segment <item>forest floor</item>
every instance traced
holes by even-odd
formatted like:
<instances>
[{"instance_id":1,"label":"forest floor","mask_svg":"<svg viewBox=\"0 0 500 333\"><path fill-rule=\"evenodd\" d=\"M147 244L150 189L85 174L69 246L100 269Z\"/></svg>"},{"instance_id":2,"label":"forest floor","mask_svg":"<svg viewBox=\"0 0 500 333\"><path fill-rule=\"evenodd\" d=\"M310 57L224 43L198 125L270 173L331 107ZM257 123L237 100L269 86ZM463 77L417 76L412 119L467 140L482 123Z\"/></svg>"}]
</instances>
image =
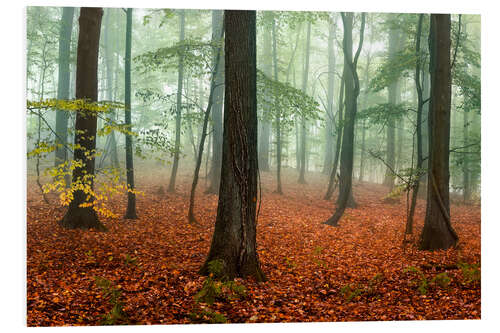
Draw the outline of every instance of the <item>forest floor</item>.
<instances>
[{"instance_id":1,"label":"forest floor","mask_svg":"<svg viewBox=\"0 0 500 333\"><path fill-rule=\"evenodd\" d=\"M481 214L479 205L451 205L452 223L459 237L458 247L444 251L419 251L416 246L425 213L425 201L419 201L416 216L415 237L404 247L403 242L406 207L403 197L398 204L385 204L382 199L388 192L383 186L366 183L355 183L354 195L359 207L347 209L337 228L322 224L333 212L335 202L322 200L326 186L326 176L312 173L307 175L308 185L298 185L296 171L289 169L283 173L285 195L274 194L274 174L262 172L263 194L257 229L258 254L268 281L236 280L246 288L246 296L233 295L224 285L213 305L203 303L194 297L207 279L197 274L209 250L217 210L217 196L203 194L204 180L200 182L195 211L200 226L189 226L186 218L189 201L190 174L180 175L176 193L158 194L159 182L165 175L152 174L140 176L136 183L144 194L137 197L138 220L103 218L102 222L109 228L108 232L65 230L56 223L66 211L53 197L50 206L44 202L35 183L30 178L27 195L27 326L123 324L163 324L225 321L233 323L268 322L358 321L445 319L481 319L480 244ZM126 201L125 197L113 199L110 204L114 211L122 215L125 211Z\"/></svg>"}]
</instances>

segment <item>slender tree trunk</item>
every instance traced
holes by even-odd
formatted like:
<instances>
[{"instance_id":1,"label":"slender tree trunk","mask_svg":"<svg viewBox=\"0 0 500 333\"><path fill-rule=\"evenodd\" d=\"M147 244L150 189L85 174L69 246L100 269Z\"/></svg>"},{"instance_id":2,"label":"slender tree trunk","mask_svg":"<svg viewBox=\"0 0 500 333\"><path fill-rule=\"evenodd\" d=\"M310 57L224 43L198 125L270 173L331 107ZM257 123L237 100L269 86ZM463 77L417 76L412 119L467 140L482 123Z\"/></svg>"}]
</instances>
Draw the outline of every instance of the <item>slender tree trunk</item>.
<instances>
[{"instance_id":1,"label":"slender tree trunk","mask_svg":"<svg viewBox=\"0 0 500 333\"><path fill-rule=\"evenodd\" d=\"M387 166L384 181L384 185L388 187L391 191L394 185L395 176L391 170L395 170L395 152L396 130L396 122L395 118L391 115L389 115L387 123L387 144L386 149L387 153L386 158L386 162ZM399 32L395 29L391 29L389 33L389 49L388 51L390 59L394 58L397 51L399 35L398 37ZM397 79L396 81L390 84L388 88L388 103L392 104L396 104L397 100L398 84L399 84Z\"/></svg>"},{"instance_id":2,"label":"slender tree trunk","mask_svg":"<svg viewBox=\"0 0 500 333\"><path fill-rule=\"evenodd\" d=\"M301 115L301 120L300 153L300 171L298 183L305 184L306 182L305 178L306 166L306 135L307 137L306 131L307 129L305 116ZM311 23L309 20L307 27L306 47L305 52L305 65L303 74L302 89L303 93L307 93L307 86L308 80L310 47L311 31Z\"/></svg>"},{"instance_id":3,"label":"slender tree trunk","mask_svg":"<svg viewBox=\"0 0 500 333\"><path fill-rule=\"evenodd\" d=\"M334 126L335 119L333 110L334 108L334 100L335 64L334 44L335 34L335 25L333 19L330 19L329 25L328 46L328 75L327 98L327 105L326 112L327 114L325 132L325 148L323 168L322 174L328 175L331 173L333 160L334 132Z\"/></svg>"},{"instance_id":4,"label":"slender tree trunk","mask_svg":"<svg viewBox=\"0 0 500 333\"><path fill-rule=\"evenodd\" d=\"M57 98L59 100L65 100L69 99L70 71L70 56L71 38L73 23L74 11L74 7L64 7L61 20L59 39L58 79ZM55 152L55 167L68 160L66 144L67 145L68 112L61 110L56 110L56 124L55 128L56 134L56 139L55 141L58 146ZM68 182L65 183L69 186Z\"/></svg>"},{"instance_id":5,"label":"slender tree trunk","mask_svg":"<svg viewBox=\"0 0 500 333\"><path fill-rule=\"evenodd\" d=\"M125 123L129 131L132 131L131 112L131 54L132 32L132 8L128 8L126 12L126 41L125 64ZM132 137L129 133L125 135L126 147L126 170L128 194L127 199L128 197L127 209L124 218L129 219L137 219L136 208L136 197L134 192L135 188L133 160L132 141Z\"/></svg>"},{"instance_id":6,"label":"slender tree trunk","mask_svg":"<svg viewBox=\"0 0 500 333\"><path fill-rule=\"evenodd\" d=\"M261 123L262 132L260 133L259 146L259 169L262 171L269 171L269 145L271 130L271 124L269 120L268 121L265 116ZM273 13L269 11L264 11L263 17L266 23L264 26L263 55L263 71L266 76L271 77L272 60L271 51L271 30L269 24L273 19ZM269 112L264 110L263 112Z\"/></svg>"},{"instance_id":7,"label":"slender tree trunk","mask_svg":"<svg viewBox=\"0 0 500 333\"><path fill-rule=\"evenodd\" d=\"M281 167L282 159L281 155L282 151L281 132L281 113L277 113L275 121L276 125L276 145L277 167L277 186L276 193L283 194L281 178ZM274 79L277 83L278 79L278 73L277 50L277 36L276 20L274 16L272 18L272 37L273 59Z\"/></svg>"},{"instance_id":8,"label":"slender tree trunk","mask_svg":"<svg viewBox=\"0 0 500 333\"><path fill-rule=\"evenodd\" d=\"M256 11L229 11L225 10L225 73L226 77L223 148L223 159L218 209L214 232L209 253L200 273L209 274L208 266L212 260L221 260L223 264L222 275L231 278L252 276L258 281L264 281L265 277L260 267L256 246L256 210L258 162L257 153L257 113L256 90Z\"/></svg>"},{"instance_id":9,"label":"slender tree trunk","mask_svg":"<svg viewBox=\"0 0 500 333\"><path fill-rule=\"evenodd\" d=\"M332 217L325 221L326 225L337 226L339 221L348 205L349 201L354 201L352 195L352 182L354 150L354 131L357 108L357 98L359 94L359 81L356 69L363 42L365 22L365 14L361 13L361 19L360 38L358 48L353 60L352 47L353 13L341 13L344 26L343 52L344 50L345 85L346 111L345 118L345 124L343 132L340 171L338 206Z\"/></svg>"},{"instance_id":10,"label":"slender tree trunk","mask_svg":"<svg viewBox=\"0 0 500 333\"><path fill-rule=\"evenodd\" d=\"M421 178L420 173L423 164L422 145L422 120L423 98L423 94L421 80L421 47L420 49L422 28L424 14L420 14L417 28L416 39L416 56L417 58L415 72L415 83L417 94L417 115L416 126L417 148L417 157L416 170L417 170L415 182L412 186L412 194L405 234L413 234L413 219L416 206L420 183Z\"/></svg>"},{"instance_id":11,"label":"slender tree trunk","mask_svg":"<svg viewBox=\"0 0 500 333\"><path fill-rule=\"evenodd\" d=\"M219 65L221 54L220 49L217 49L215 53L216 53L215 65L211 80L210 88L210 92L207 107L205 111L202 130L201 133L199 148L196 163L193 179L190 196L190 203L188 213L188 219L189 223L198 223L194 215L194 205L196 189L199 177L199 173L201 165L205 141L207 134L208 121L213 103L217 77L217 73L219 70ZM222 29L218 32L222 35L217 36L217 40L221 40L223 38L222 34L223 30Z\"/></svg>"},{"instance_id":12,"label":"slender tree trunk","mask_svg":"<svg viewBox=\"0 0 500 333\"><path fill-rule=\"evenodd\" d=\"M344 99L345 85L345 69L344 71L341 80L338 103L338 120L336 134L336 142L334 159L332 168L330 174L329 182L326 193L323 200L329 200L332 196L335 189L335 182L337 171L339 159L341 148L343 128L343 111L345 103Z\"/></svg>"},{"instance_id":13,"label":"slender tree trunk","mask_svg":"<svg viewBox=\"0 0 500 333\"><path fill-rule=\"evenodd\" d=\"M168 192L175 192L175 186L178 167L180 156L180 147L181 125L182 92L184 69L184 63L183 54L179 55L178 70L178 81L177 94L176 117L175 147L174 158L170 180L168 188ZM179 16L180 34L179 41L183 43L185 36L185 11L180 9Z\"/></svg>"},{"instance_id":14,"label":"slender tree trunk","mask_svg":"<svg viewBox=\"0 0 500 333\"><path fill-rule=\"evenodd\" d=\"M103 12L103 8L89 8L83 7L80 12L79 23L79 33L77 57L76 94L76 99L84 99L90 102L97 100L98 90L97 84L98 62L99 40L101 23ZM96 140L97 118L95 113L85 110L79 110L76 115L75 130L75 145L79 145L83 148L74 150L74 160L83 162L83 167L76 167L73 171L73 182L90 182L90 186L93 187L93 178L86 180L88 176L94 177L95 162L94 154L86 155L90 152L94 151L96 147ZM88 203L87 194L82 190L76 190L73 194L73 198L64 217L58 222L62 226L69 229L88 229L93 228L100 231L107 231L106 227L101 224L95 211L92 206L80 207L81 204ZM91 198L90 203L95 199Z\"/></svg>"},{"instance_id":15,"label":"slender tree trunk","mask_svg":"<svg viewBox=\"0 0 500 333\"><path fill-rule=\"evenodd\" d=\"M218 194L219 190L222 159L222 147L223 127L222 110L224 95L224 52L223 48L220 48L221 55L219 56L220 62L216 74L212 109L211 114L212 116L213 132L212 148L213 154L210 173L210 185L206 192L209 193ZM215 39L222 35L223 23L223 10L214 10L212 13L212 38Z\"/></svg>"},{"instance_id":16,"label":"slender tree trunk","mask_svg":"<svg viewBox=\"0 0 500 333\"><path fill-rule=\"evenodd\" d=\"M429 45L430 53L431 97L429 110L430 114L429 121L430 142L429 147L430 158L429 163L427 204L425 221L420 240L420 249L424 250L445 249L455 245L458 240L458 236L451 225L449 198L449 150L450 128L451 92L450 39L450 14L431 14Z\"/></svg>"}]
</instances>

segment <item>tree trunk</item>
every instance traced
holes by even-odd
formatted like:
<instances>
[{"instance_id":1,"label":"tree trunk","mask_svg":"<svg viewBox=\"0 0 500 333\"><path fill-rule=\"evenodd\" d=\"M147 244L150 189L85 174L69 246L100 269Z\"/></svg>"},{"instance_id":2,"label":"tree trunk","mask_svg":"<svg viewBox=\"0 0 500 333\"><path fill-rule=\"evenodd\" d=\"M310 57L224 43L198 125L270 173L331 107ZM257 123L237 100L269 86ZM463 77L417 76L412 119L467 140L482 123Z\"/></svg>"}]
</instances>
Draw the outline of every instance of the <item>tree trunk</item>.
<instances>
[{"instance_id":1,"label":"tree trunk","mask_svg":"<svg viewBox=\"0 0 500 333\"><path fill-rule=\"evenodd\" d=\"M328 175L331 173L333 160L334 133L334 121L335 123L333 108L334 110L334 93L335 71L335 57L334 50L335 28L333 19L330 19L329 25L328 46L328 75L327 98L327 105L326 112L327 114L325 132L325 151L323 167L323 174Z\"/></svg>"},{"instance_id":2,"label":"tree trunk","mask_svg":"<svg viewBox=\"0 0 500 333\"><path fill-rule=\"evenodd\" d=\"M263 43L263 66L262 68L265 75L271 77L272 66L271 43L271 30L269 24L273 19L274 21L273 13L269 11L264 11L263 14L264 22L265 22L263 34L264 38ZM262 127L262 132L260 133L259 144L259 169L262 171L269 171L269 145L271 129L270 121L264 118L261 122ZM267 112L265 109L263 112Z\"/></svg>"},{"instance_id":3,"label":"tree trunk","mask_svg":"<svg viewBox=\"0 0 500 333\"><path fill-rule=\"evenodd\" d=\"M458 237L451 225L450 216L449 193L449 152L450 130L451 88L450 43L450 14L431 14L429 45L430 53L431 97L429 110L430 114L429 121L430 142L429 147L430 158L429 163L427 204L425 221L420 240L420 250L446 249L456 244Z\"/></svg>"},{"instance_id":4,"label":"tree trunk","mask_svg":"<svg viewBox=\"0 0 500 333\"><path fill-rule=\"evenodd\" d=\"M175 192L175 186L178 167L180 156L180 147L181 125L182 92L184 69L184 56L182 53L179 55L178 68L178 80L177 93L176 116L175 148L174 158L170 180L168 188L168 192ZM179 16L180 34L179 41L183 43L185 36L185 11L180 9Z\"/></svg>"},{"instance_id":5,"label":"tree trunk","mask_svg":"<svg viewBox=\"0 0 500 333\"><path fill-rule=\"evenodd\" d=\"M190 203L188 213L188 219L189 223L198 223L194 215L194 205L196 189L199 177L199 173L201 165L204 148L205 141L207 133L208 122L211 110L213 104L215 87L216 87L217 74L219 71L219 65L221 56L220 47L215 52L216 56L213 73L211 79L210 90L207 108L205 110L198 152L191 190L190 195ZM218 31L221 34L218 36L213 36L213 39L220 40L223 38L222 33L223 33L222 29Z\"/></svg>"},{"instance_id":6,"label":"tree trunk","mask_svg":"<svg viewBox=\"0 0 500 333\"><path fill-rule=\"evenodd\" d=\"M384 185L388 187L391 191L394 185L395 176L391 170L395 170L395 158L396 124L395 118L390 114L387 121L386 162L387 166L384 181ZM389 33L389 45L388 47L389 59L393 59L396 53L399 42L399 32L392 28ZM398 84L400 83L397 80L391 83L388 88L388 103L395 105L397 102Z\"/></svg>"},{"instance_id":7,"label":"tree trunk","mask_svg":"<svg viewBox=\"0 0 500 333\"><path fill-rule=\"evenodd\" d=\"M257 281L264 281L265 277L260 267L256 246L256 214L258 162L257 153L257 114L256 91L256 40L255 11L231 11L225 10L225 75L226 75L222 169L218 208L215 228L209 253L207 258L200 271L201 274L208 274L208 264L214 260L221 260L223 264L222 275L229 278L253 276Z\"/></svg>"},{"instance_id":8,"label":"tree trunk","mask_svg":"<svg viewBox=\"0 0 500 333\"><path fill-rule=\"evenodd\" d=\"M341 147L342 140L343 126L343 111L345 103L344 99L345 85L345 69L342 76L339 94L338 111L338 120L336 134L336 142L334 159L332 168L330 174L329 182L327 190L323 200L330 200L331 196L332 196L335 189L335 179L337 172L338 165Z\"/></svg>"},{"instance_id":9,"label":"tree trunk","mask_svg":"<svg viewBox=\"0 0 500 333\"><path fill-rule=\"evenodd\" d=\"M59 39L59 52L58 73L58 77L57 100L69 100L70 78L70 56L71 38L73 23L74 11L74 7L64 7L61 20ZM55 141L58 146L55 152L55 166L64 163L68 160L67 151L68 113L63 110L56 110L56 139ZM69 185L68 180L65 184Z\"/></svg>"},{"instance_id":10,"label":"tree trunk","mask_svg":"<svg viewBox=\"0 0 500 333\"><path fill-rule=\"evenodd\" d=\"M416 56L417 58L415 72L415 83L417 94L417 114L416 125L417 147L417 159L416 168L417 172L415 182L412 186L412 194L405 234L413 234L413 219L416 206L420 183L421 176L420 175L420 170L422 167L423 162L422 149L422 120L423 98L423 94L421 80L421 51L420 47L422 27L424 14L420 14L416 34Z\"/></svg>"},{"instance_id":11,"label":"tree trunk","mask_svg":"<svg viewBox=\"0 0 500 333\"><path fill-rule=\"evenodd\" d=\"M358 48L353 60L352 47L353 13L341 13L344 26L344 37L343 44L345 77L345 97L346 101L345 124L343 132L340 169L339 192L339 196L337 202L337 208L332 217L325 221L326 225L337 226L339 221L350 201L355 205L352 194L352 182L354 150L354 131L357 108L357 98L359 94L359 79L356 71L357 63L363 42L365 22L365 15L363 12L361 18L360 38Z\"/></svg>"},{"instance_id":12,"label":"tree trunk","mask_svg":"<svg viewBox=\"0 0 500 333\"><path fill-rule=\"evenodd\" d=\"M276 193L283 194L281 178L281 159L282 159L281 155L282 151L281 132L281 115L278 113L275 120L276 124L276 147L277 169L277 186ZM274 16L272 18L272 38L273 58L274 80L278 83L278 73L277 50L277 41L276 20Z\"/></svg>"},{"instance_id":13,"label":"tree trunk","mask_svg":"<svg viewBox=\"0 0 500 333\"><path fill-rule=\"evenodd\" d=\"M300 173L298 181L301 185L306 183L305 177L306 167L306 131L307 130L305 117L302 114L301 119L300 152ZM306 45L305 54L305 63L303 75L302 87L302 91L307 94L307 87L309 67L310 44L311 34L311 23L309 20L307 27Z\"/></svg>"},{"instance_id":14,"label":"tree trunk","mask_svg":"<svg viewBox=\"0 0 500 333\"><path fill-rule=\"evenodd\" d=\"M101 23L103 12L103 8L89 8L83 7L80 12L79 23L79 34L77 56L76 91L76 98L93 102L97 100L98 90L97 84L98 62L99 40ZM83 162L83 166L74 168L72 178L73 182L88 182L93 189L93 178L86 180L89 175L94 177L95 161L94 154L86 155L96 149L96 139L97 119L96 114L87 110L79 110L76 115L75 130L75 145L79 145L83 148L74 150L74 160ZM99 231L107 231L106 227L101 224L95 211L92 206L79 207L81 204L88 203L87 194L82 190L76 190L73 194L73 198L64 217L58 222L62 226L69 229L88 229L93 228ZM95 199L90 198L90 203Z\"/></svg>"},{"instance_id":15,"label":"tree trunk","mask_svg":"<svg viewBox=\"0 0 500 333\"><path fill-rule=\"evenodd\" d=\"M218 69L216 73L211 115L212 115L213 132L212 149L213 153L211 165L211 169L209 173L210 177L210 185L206 192L207 193L218 194L219 190L222 159L222 146L223 128L222 109L224 94L224 52L223 48L219 48L221 52ZM214 39L222 35L223 23L223 10L214 10L212 13L212 38Z\"/></svg>"},{"instance_id":16,"label":"tree trunk","mask_svg":"<svg viewBox=\"0 0 500 333\"><path fill-rule=\"evenodd\" d=\"M125 64L125 123L129 131L132 131L131 114L131 53L132 31L132 8L128 8L126 12L126 41ZM128 200L126 213L124 218L129 219L137 219L136 208L136 197L134 192L135 188L134 177L133 156L132 145L132 137L129 133L125 135L126 147L126 170L128 194L127 196Z\"/></svg>"}]
</instances>

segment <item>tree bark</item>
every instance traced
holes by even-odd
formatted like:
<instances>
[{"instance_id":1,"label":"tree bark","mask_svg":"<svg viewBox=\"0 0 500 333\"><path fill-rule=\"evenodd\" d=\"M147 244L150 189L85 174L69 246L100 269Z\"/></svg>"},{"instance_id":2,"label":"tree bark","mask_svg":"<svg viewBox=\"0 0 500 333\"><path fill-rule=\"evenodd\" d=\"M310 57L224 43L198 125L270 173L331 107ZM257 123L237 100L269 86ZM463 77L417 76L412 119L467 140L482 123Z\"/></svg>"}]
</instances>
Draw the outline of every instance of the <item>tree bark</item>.
<instances>
[{"instance_id":1,"label":"tree bark","mask_svg":"<svg viewBox=\"0 0 500 333\"><path fill-rule=\"evenodd\" d=\"M184 63L183 54L179 55L178 68L178 79L177 94L176 117L175 147L174 158L170 180L168 188L168 192L175 192L175 187L176 179L180 156L180 147L181 125L181 118L182 96L183 81L184 69ZM180 9L179 16L179 20L180 30L179 41L183 43L185 36L185 11Z\"/></svg>"},{"instance_id":2,"label":"tree bark","mask_svg":"<svg viewBox=\"0 0 500 333\"><path fill-rule=\"evenodd\" d=\"M83 7L80 12L79 23L79 34L77 56L76 91L76 98L92 102L97 101L98 89L97 79L98 67L98 58L100 30L103 12L103 8L89 8ZM95 164L94 152L96 147L96 139L97 119L96 114L87 110L79 110L76 115L75 130L75 145L80 145L82 149L74 149L74 160L83 162L83 166L73 169L73 182L86 182L86 178L94 176ZM64 217L58 222L62 226L69 229L82 229L86 230L91 228L101 231L107 231L106 227L100 222L93 207L81 207L80 205L95 199L87 199L87 195L82 190L78 190L73 193L73 198ZM89 178L90 186L93 187L93 178Z\"/></svg>"},{"instance_id":3,"label":"tree bark","mask_svg":"<svg viewBox=\"0 0 500 333\"><path fill-rule=\"evenodd\" d=\"M446 249L456 244L458 237L451 225L450 216L449 193L449 150L450 128L451 92L450 39L450 14L431 14L429 45L430 53L431 97L429 110L430 114L429 123L430 140L429 145L429 158L428 187L426 217L420 239L420 250Z\"/></svg>"},{"instance_id":4,"label":"tree bark","mask_svg":"<svg viewBox=\"0 0 500 333\"><path fill-rule=\"evenodd\" d=\"M253 276L257 281L263 281L265 277L260 267L256 246L256 214L258 162L257 153L257 113L256 90L256 31L255 23L256 15L255 11L233 11L225 10L225 72L226 76L223 147L223 158L218 208L215 228L209 254L199 273L208 274L208 263L214 260L221 260L223 264L223 275L229 278Z\"/></svg>"}]
</instances>

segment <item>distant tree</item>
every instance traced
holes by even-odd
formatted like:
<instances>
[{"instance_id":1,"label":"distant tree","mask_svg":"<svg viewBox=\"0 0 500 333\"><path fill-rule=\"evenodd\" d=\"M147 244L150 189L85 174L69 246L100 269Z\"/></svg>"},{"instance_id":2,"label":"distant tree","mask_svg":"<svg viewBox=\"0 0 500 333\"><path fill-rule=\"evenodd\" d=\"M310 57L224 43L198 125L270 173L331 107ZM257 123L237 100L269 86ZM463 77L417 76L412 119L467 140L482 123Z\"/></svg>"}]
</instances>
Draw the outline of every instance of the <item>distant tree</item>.
<instances>
[{"instance_id":1,"label":"distant tree","mask_svg":"<svg viewBox=\"0 0 500 333\"><path fill-rule=\"evenodd\" d=\"M346 105L345 120L342 142L340 170L338 205L336 210L332 217L324 223L333 226L337 226L350 199L352 200L352 181L354 150L354 131L357 109L357 98L359 95L359 80L357 72L357 64L363 43L365 23L365 13L361 13L361 21L359 45L353 59L352 48L353 13L341 13L344 29L343 50L344 54L345 82L345 101Z\"/></svg>"},{"instance_id":2,"label":"distant tree","mask_svg":"<svg viewBox=\"0 0 500 333\"><path fill-rule=\"evenodd\" d=\"M184 71L184 61L182 51L178 59L178 78L177 93L176 116L175 146L174 158L170 180L168 188L168 192L175 192L175 187L176 179L180 156L181 121L182 93ZM180 9L179 14L179 42L182 43L185 38L185 11Z\"/></svg>"},{"instance_id":3,"label":"distant tree","mask_svg":"<svg viewBox=\"0 0 500 333\"><path fill-rule=\"evenodd\" d=\"M458 237L451 224L450 214L449 183L450 174L449 169L450 120L451 100L450 29L451 23L449 14L430 14L430 34L429 39L430 61L429 69L431 78L431 93L429 111L429 162L426 217L420 239L420 249L425 250L446 249L456 244Z\"/></svg>"},{"instance_id":4,"label":"distant tree","mask_svg":"<svg viewBox=\"0 0 500 333\"><path fill-rule=\"evenodd\" d=\"M89 102L97 102L98 86L97 80L99 41L103 9L98 7L94 8L81 7L79 22L79 33L77 54L76 99L84 99ZM83 109L77 112L75 126L75 146L82 147L74 150L74 159L82 162L82 166L77 166L73 171L73 181L83 182L86 180L90 182L90 187L93 188L93 179L95 168L95 158L97 117L95 112ZM100 222L94 208L90 205L85 205L94 198L87 199L89 195L79 188L73 194L73 198L70 203L67 212L59 223L63 227L71 229L88 229L93 228L100 231L105 231L106 227Z\"/></svg>"},{"instance_id":5,"label":"distant tree","mask_svg":"<svg viewBox=\"0 0 500 333\"><path fill-rule=\"evenodd\" d=\"M70 58L71 38L73 23L74 11L74 7L64 7L61 19L59 39L58 83L57 94L57 99L61 100L65 100L69 99L70 81ZM55 164L56 166L67 161L67 150L66 146L67 142L68 124L68 112L61 110L56 110L56 143L58 146L55 152Z\"/></svg>"},{"instance_id":6,"label":"distant tree","mask_svg":"<svg viewBox=\"0 0 500 333\"><path fill-rule=\"evenodd\" d=\"M306 159L307 143L306 136L307 138L307 133L306 118L302 114L301 119L301 123L300 146L300 166L298 183L302 184L306 183L305 177L306 167ZM305 64L303 76L302 87L303 92L307 94L307 87L309 72L310 47L311 35L311 22L309 19L307 26L307 30L305 52Z\"/></svg>"},{"instance_id":7,"label":"distant tree","mask_svg":"<svg viewBox=\"0 0 500 333\"><path fill-rule=\"evenodd\" d=\"M222 54L219 56L220 60L216 73L212 109L211 113L212 119L213 136L212 145L212 154L211 165L209 174L210 180L210 184L206 192L207 193L218 194L220 182L220 177L222 158L222 145L223 127L222 110L224 94L224 63L223 48L219 48ZM221 34L223 27L223 10L212 10L212 40L222 42L217 40ZM215 67L216 55L213 60L214 67Z\"/></svg>"},{"instance_id":8,"label":"distant tree","mask_svg":"<svg viewBox=\"0 0 500 333\"><path fill-rule=\"evenodd\" d=\"M199 273L208 274L208 264L214 260L221 260L223 264L222 274L229 278L253 276L256 280L261 281L265 279L259 263L256 246L256 214L258 162L257 153L257 109L256 86L256 11L225 11L225 76L226 80L225 91L223 148L221 178L217 216L215 224L215 228L209 254Z\"/></svg>"},{"instance_id":9,"label":"distant tree","mask_svg":"<svg viewBox=\"0 0 500 333\"><path fill-rule=\"evenodd\" d=\"M132 33L132 8L128 8L126 11L126 36L125 59L125 124L130 132L132 130L131 115L131 55ZM137 219L136 206L136 197L134 192L135 188L133 160L132 141L132 135L128 132L125 136L126 150L126 161L127 193L127 209L124 217L127 219Z\"/></svg>"}]
</instances>

